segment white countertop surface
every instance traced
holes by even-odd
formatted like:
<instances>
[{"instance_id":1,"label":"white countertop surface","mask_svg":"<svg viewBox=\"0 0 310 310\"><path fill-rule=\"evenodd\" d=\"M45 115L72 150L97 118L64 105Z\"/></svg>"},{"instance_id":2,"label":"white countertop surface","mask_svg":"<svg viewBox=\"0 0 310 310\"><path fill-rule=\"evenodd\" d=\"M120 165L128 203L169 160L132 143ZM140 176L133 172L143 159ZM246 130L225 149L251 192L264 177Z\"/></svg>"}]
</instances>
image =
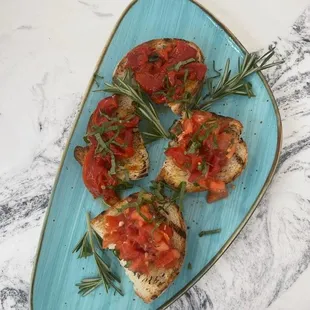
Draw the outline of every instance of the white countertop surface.
<instances>
[{"instance_id":1,"label":"white countertop surface","mask_svg":"<svg viewBox=\"0 0 310 310\"><path fill-rule=\"evenodd\" d=\"M31 272L44 215L60 160L83 93L91 76L96 62L117 20L129 1L121 0L43 0L2 0L0 14L0 136L2 148L0 158L0 310L14 309L19 310L29 309L28 304ZM263 0L259 1L239 0L200 0L204 5L232 30L245 46L251 50L265 48L270 44L277 44L277 55L286 59L280 70L268 72L267 76L278 103L283 121L283 149L278 169L272 184L249 222L233 244L210 271L191 289L173 305L172 309L256 310L269 309L274 310L291 309L310 310L309 284L310 280L310 99L310 0Z\"/></svg>"}]
</instances>

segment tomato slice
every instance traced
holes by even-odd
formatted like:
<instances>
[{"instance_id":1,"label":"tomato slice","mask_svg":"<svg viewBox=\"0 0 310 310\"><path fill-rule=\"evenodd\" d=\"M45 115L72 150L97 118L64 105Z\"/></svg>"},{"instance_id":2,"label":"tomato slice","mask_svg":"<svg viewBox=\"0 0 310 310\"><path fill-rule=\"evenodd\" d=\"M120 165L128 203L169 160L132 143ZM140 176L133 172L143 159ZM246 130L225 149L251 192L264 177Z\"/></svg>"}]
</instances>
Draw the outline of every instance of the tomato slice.
<instances>
[{"instance_id":1,"label":"tomato slice","mask_svg":"<svg viewBox=\"0 0 310 310\"><path fill-rule=\"evenodd\" d=\"M208 187L211 192L221 192L226 191L226 186L224 182L223 181L215 180L210 180L209 183Z\"/></svg>"},{"instance_id":2,"label":"tomato slice","mask_svg":"<svg viewBox=\"0 0 310 310\"><path fill-rule=\"evenodd\" d=\"M202 63L194 62L195 63L190 63L185 66L184 67L184 68L189 69L190 74L189 75L189 79L194 80L202 81L204 78L207 70L207 66L206 65ZM193 73L195 74L192 74Z\"/></svg>"},{"instance_id":3,"label":"tomato slice","mask_svg":"<svg viewBox=\"0 0 310 310\"><path fill-rule=\"evenodd\" d=\"M141 72L136 72L135 74L135 78L144 91L150 94L162 90L164 86L164 78L166 73L162 72L154 74L147 72L143 71Z\"/></svg>"},{"instance_id":4,"label":"tomato slice","mask_svg":"<svg viewBox=\"0 0 310 310\"><path fill-rule=\"evenodd\" d=\"M210 203L226 198L228 196L228 192L226 188L224 188L226 189L222 191L218 191L212 192L214 191L209 191L207 195L207 202Z\"/></svg>"},{"instance_id":5,"label":"tomato slice","mask_svg":"<svg viewBox=\"0 0 310 310\"><path fill-rule=\"evenodd\" d=\"M127 56L127 60L126 67L129 67L133 69L134 70L139 70L144 64L148 62L148 55L150 55L152 51L149 45L147 44L143 44L135 48L128 53Z\"/></svg>"},{"instance_id":6,"label":"tomato slice","mask_svg":"<svg viewBox=\"0 0 310 310\"><path fill-rule=\"evenodd\" d=\"M147 263L147 260L146 260L144 255L141 255L133 261L130 262L129 269L133 271L134 272L138 272L144 274L148 274L149 270Z\"/></svg>"},{"instance_id":7,"label":"tomato slice","mask_svg":"<svg viewBox=\"0 0 310 310\"><path fill-rule=\"evenodd\" d=\"M134 116L133 118L128 121L124 122L124 126L128 128L133 128L137 127L140 120L140 118L138 116Z\"/></svg>"},{"instance_id":8,"label":"tomato slice","mask_svg":"<svg viewBox=\"0 0 310 310\"><path fill-rule=\"evenodd\" d=\"M174 49L172 50L169 56L169 61L168 59L169 64L175 64L181 61L188 60L186 59L195 58L196 60L197 54L197 50L189 45L189 44L185 42L180 40L176 40Z\"/></svg>"},{"instance_id":9,"label":"tomato slice","mask_svg":"<svg viewBox=\"0 0 310 310\"><path fill-rule=\"evenodd\" d=\"M104 157L99 155L95 155L96 146L92 145L86 155L84 159L83 168L83 178L85 185L95 198L100 196L105 193L110 201L116 200L117 196L112 190L111 192L105 187L109 186L113 186L117 185L117 180L109 174L109 170L111 167L111 161L109 157Z\"/></svg>"},{"instance_id":10,"label":"tomato slice","mask_svg":"<svg viewBox=\"0 0 310 310\"><path fill-rule=\"evenodd\" d=\"M180 257L180 256L179 252L175 249L171 250L170 250L162 252L157 256L155 263L156 267L160 268L164 268L166 267Z\"/></svg>"},{"instance_id":11,"label":"tomato slice","mask_svg":"<svg viewBox=\"0 0 310 310\"><path fill-rule=\"evenodd\" d=\"M193 119L190 119L186 118L183 122L182 126L184 131L183 132L183 136L190 134L192 134L194 130L194 124L192 120Z\"/></svg>"},{"instance_id":12,"label":"tomato slice","mask_svg":"<svg viewBox=\"0 0 310 310\"><path fill-rule=\"evenodd\" d=\"M109 230L109 231L113 231L112 232L117 230L124 224L125 218L123 214L121 214L117 216L106 216L105 219L105 223ZM121 223L123 224L120 224Z\"/></svg>"},{"instance_id":13,"label":"tomato slice","mask_svg":"<svg viewBox=\"0 0 310 310\"><path fill-rule=\"evenodd\" d=\"M166 155L172 157L178 167L183 168L189 168L191 165L191 161L190 157L184 154L184 149L180 147L170 147L172 148L168 148L165 153Z\"/></svg>"},{"instance_id":14,"label":"tomato slice","mask_svg":"<svg viewBox=\"0 0 310 310\"><path fill-rule=\"evenodd\" d=\"M126 241L124 242L123 242L120 248L120 258L126 260L126 261L131 260L132 260L139 257L141 255L142 251L137 249L138 248L131 243L132 242Z\"/></svg>"},{"instance_id":15,"label":"tomato slice","mask_svg":"<svg viewBox=\"0 0 310 310\"><path fill-rule=\"evenodd\" d=\"M223 132L224 133L220 133L217 137L217 141L218 147L220 150L226 151L228 148L232 143L233 138L232 134L227 133Z\"/></svg>"},{"instance_id":16,"label":"tomato slice","mask_svg":"<svg viewBox=\"0 0 310 310\"><path fill-rule=\"evenodd\" d=\"M189 73L188 76L190 80L203 80L207 67L203 64L196 62L182 66L176 71L174 66L180 62L192 58L197 59L197 50L184 41L175 39L173 42L166 42L165 46L161 48L153 48L147 43L139 46L135 48L127 54L127 60L126 67L133 70L135 79L142 89L150 95L153 101L159 104L167 101L166 95L155 95L154 93L161 91L167 92L169 88L173 87L173 95L171 95L174 100L183 99L184 91L184 80L185 70Z\"/></svg>"},{"instance_id":17,"label":"tomato slice","mask_svg":"<svg viewBox=\"0 0 310 310\"><path fill-rule=\"evenodd\" d=\"M200 111L194 111L192 118L193 122L198 123L196 124L201 125L205 123L212 118L212 113L208 112Z\"/></svg>"},{"instance_id":18,"label":"tomato slice","mask_svg":"<svg viewBox=\"0 0 310 310\"><path fill-rule=\"evenodd\" d=\"M131 271L148 274L151 266L160 266L160 268L172 268L177 264L181 254L172 246L171 239L173 235L173 229L166 223L162 223L157 227L156 222L148 222L153 218L152 209L147 203L136 209L136 207L126 209L122 214L113 216L106 216L105 221L105 234L103 238L103 247L107 249L110 245L114 245L119 252L119 258L129 262L128 267ZM164 256L168 255L168 259Z\"/></svg>"},{"instance_id":19,"label":"tomato slice","mask_svg":"<svg viewBox=\"0 0 310 310\"><path fill-rule=\"evenodd\" d=\"M91 120L91 124L96 126L100 126L103 123L107 121L106 117L102 115L101 116L101 112L109 116L112 116L115 111L116 111L118 107L117 97L118 96L115 95L105 98L100 101L99 102L96 109L92 115Z\"/></svg>"}]
</instances>

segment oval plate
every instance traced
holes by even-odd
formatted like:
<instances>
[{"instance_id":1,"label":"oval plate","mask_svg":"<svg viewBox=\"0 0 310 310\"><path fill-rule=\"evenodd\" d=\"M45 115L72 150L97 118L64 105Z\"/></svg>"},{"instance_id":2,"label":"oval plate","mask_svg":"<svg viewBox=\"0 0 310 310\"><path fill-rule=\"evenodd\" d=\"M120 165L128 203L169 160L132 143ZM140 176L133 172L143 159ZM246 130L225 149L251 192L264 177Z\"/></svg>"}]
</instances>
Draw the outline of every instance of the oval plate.
<instances>
[{"instance_id":1,"label":"oval plate","mask_svg":"<svg viewBox=\"0 0 310 310\"><path fill-rule=\"evenodd\" d=\"M236 118L244 124L243 137L248 146L249 154L248 164L242 175L234 183L236 187L230 194L228 199L209 205L205 202L205 193L186 195L184 215L188 228L187 255L181 272L169 289L150 305L145 304L134 294L132 286L115 258L111 262L113 268L122 277L122 287L126 296L114 295L112 288L107 295L102 287L85 297L78 296L76 284L83 278L96 275L96 268L92 258L84 259L77 259L77 255L71 253L74 246L85 231L85 214L89 209L95 217L102 209L102 203L98 200L94 200L84 186L81 175L81 168L73 157L74 146L84 144L82 139L90 115L101 98L107 94L92 91L103 87L104 81L110 81L115 67L120 59L131 49L141 43L155 38L176 37L195 42L202 50L205 56L210 75L212 75L212 61L214 60L219 68L223 68L227 58L231 59L232 68L236 70L238 57L243 58L245 50L238 40L208 12L197 4L188 0L140 0L132 3L127 9L117 25L98 63L96 71L104 80L98 78L96 82L92 79L83 101L81 111L75 124L72 135L65 150L46 216L33 275L31 294L31 308L35 310L46 310L77 309L81 310L110 309L154 309L166 307L182 294L204 275L229 246L248 220L266 190L274 174L279 155L281 142L281 123L279 113L273 96L263 76L256 74L250 78L256 97L251 99L244 97L231 96L213 105L212 111ZM167 141L162 140L148 146L151 170L148 177L136 184L147 188L149 182L155 178L164 160L163 148L167 146ZM167 109L160 109L160 117L167 128L176 117ZM199 231L220 228L222 233L198 238ZM193 269L187 268L189 261ZM140 189L136 185L135 192Z\"/></svg>"}]
</instances>

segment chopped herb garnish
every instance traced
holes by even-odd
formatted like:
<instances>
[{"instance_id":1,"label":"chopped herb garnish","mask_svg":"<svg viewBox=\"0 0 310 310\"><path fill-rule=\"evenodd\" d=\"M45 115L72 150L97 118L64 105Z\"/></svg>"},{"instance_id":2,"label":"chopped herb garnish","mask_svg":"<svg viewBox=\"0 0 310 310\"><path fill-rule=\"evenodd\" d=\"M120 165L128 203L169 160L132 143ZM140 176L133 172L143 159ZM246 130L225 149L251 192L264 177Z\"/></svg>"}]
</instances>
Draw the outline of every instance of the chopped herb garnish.
<instances>
[{"instance_id":1,"label":"chopped herb garnish","mask_svg":"<svg viewBox=\"0 0 310 310\"><path fill-rule=\"evenodd\" d=\"M129 268L131 266L132 262L131 261L127 261L125 265L124 266L125 268Z\"/></svg>"},{"instance_id":2,"label":"chopped herb garnish","mask_svg":"<svg viewBox=\"0 0 310 310\"><path fill-rule=\"evenodd\" d=\"M186 153L189 154L193 154L198 150L200 149L201 145L201 143L197 141L192 141L192 142L189 148Z\"/></svg>"},{"instance_id":3,"label":"chopped herb garnish","mask_svg":"<svg viewBox=\"0 0 310 310\"><path fill-rule=\"evenodd\" d=\"M129 189L133 187L133 184L130 183L126 181L122 181L122 182L112 188L116 191L119 191Z\"/></svg>"},{"instance_id":4,"label":"chopped herb garnish","mask_svg":"<svg viewBox=\"0 0 310 310\"><path fill-rule=\"evenodd\" d=\"M89 144L90 142L86 134L84 137L83 135L83 139L86 144Z\"/></svg>"},{"instance_id":5,"label":"chopped herb garnish","mask_svg":"<svg viewBox=\"0 0 310 310\"><path fill-rule=\"evenodd\" d=\"M218 143L216 135L214 133L213 138L213 146L214 148L218 148Z\"/></svg>"},{"instance_id":6,"label":"chopped herb garnish","mask_svg":"<svg viewBox=\"0 0 310 310\"><path fill-rule=\"evenodd\" d=\"M188 269L191 270L192 269L192 265L189 261L188 265Z\"/></svg>"},{"instance_id":7,"label":"chopped herb garnish","mask_svg":"<svg viewBox=\"0 0 310 310\"><path fill-rule=\"evenodd\" d=\"M196 62L196 59L194 58L189 58L189 59L182 61L179 62L173 66L167 69L171 71L172 70L179 71L180 68L185 65L193 62Z\"/></svg>"},{"instance_id":8,"label":"chopped herb garnish","mask_svg":"<svg viewBox=\"0 0 310 310\"><path fill-rule=\"evenodd\" d=\"M189 72L189 71L190 70L186 69L183 71L185 72L184 75L183 83L185 84L187 81L188 76Z\"/></svg>"},{"instance_id":9,"label":"chopped herb garnish","mask_svg":"<svg viewBox=\"0 0 310 310\"><path fill-rule=\"evenodd\" d=\"M199 136L198 135L198 140L202 142L202 141L206 140L209 136L214 130L215 129L218 127L218 124L216 123L207 128L204 134Z\"/></svg>"},{"instance_id":10,"label":"chopped herb garnish","mask_svg":"<svg viewBox=\"0 0 310 310\"><path fill-rule=\"evenodd\" d=\"M94 135L98 143L102 149L110 154L111 158L111 167L109 171L109 172L111 175L116 174L116 166L115 157L114 153L110 150L108 146L103 140L100 134L98 133Z\"/></svg>"},{"instance_id":11,"label":"chopped herb garnish","mask_svg":"<svg viewBox=\"0 0 310 310\"><path fill-rule=\"evenodd\" d=\"M202 231L199 233L199 237L201 237L207 235L217 234L221 232L221 231L220 227L219 229L210 230L206 231Z\"/></svg>"},{"instance_id":12,"label":"chopped herb garnish","mask_svg":"<svg viewBox=\"0 0 310 310\"><path fill-rule=\"evenodd\" d=\"M112 252L118 259L119 257L120 251L116 249L113 249Z\"/></svg>"},{"instance_id":13,"label":"chopped herb garnish","mask_svg":"<svg viewBox=\"0 0 310 310\"><path fill-rule=\"evenodd\" d=\"M155 62L160 59L159 55L155 53L151 54L148 58L148 62Z\"/></svg>"}]
</instances>

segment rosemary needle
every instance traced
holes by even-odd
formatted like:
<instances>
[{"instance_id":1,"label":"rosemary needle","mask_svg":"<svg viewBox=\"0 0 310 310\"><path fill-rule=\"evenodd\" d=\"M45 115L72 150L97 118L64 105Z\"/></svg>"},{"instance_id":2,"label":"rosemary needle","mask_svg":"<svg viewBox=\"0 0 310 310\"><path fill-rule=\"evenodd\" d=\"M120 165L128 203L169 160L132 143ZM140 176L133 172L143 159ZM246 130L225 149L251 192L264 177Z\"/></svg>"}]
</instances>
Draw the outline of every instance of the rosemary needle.
<instances>
[{"instance_id":1,"label":"rosemary needle","mask_svg":"<svg viewBox=\"0 0 310 310\"><path fill-rule=\"evenodd\" d=\"M79 257L85 257L93 255L99 274L99 276L94 278L88 278L84 279L79 283L75 285L79 287L79 294L85 296L90 293L98 287L103 284L107 292L110 287L113 287L117 292L123 296L123 292L121 290L114 282L120 283L120 278L113 274L110 268L96 251L94 242L93 237L95 237L97 242L100 244L100 240L98 235L93 230L90 223L90 217L88 212L87 214L87 231L74 249L73 252L81 251ZM87 256L80 256L84 254Z\"/></svg>"},{"instance_id":2,"label":"rosemary needle","mask_svg":"<svg viewBox=\"0 0 310 310\"><path fill-rule=\"evenodd\" d=\"M144 135L148 140L153 141L162 138L170 139L169 133L167 133L160 122L159 117L150 100L146 94L142 92L139 85L133 85L131 79L125 78L123 79L117 78L115 82L110 83L105 83L106 86L104 90L95 90L98 91L104 91L120 95L124 95L132 99L136 106L136 114L140 117L146 120L151 126L152 132L144 133Z\"/></svg>"},{"instance_id":3,"label":"rosemary needle","mask_svg":"<svg viewBox=\"0 0 310 310\"><path fill-rule=\"evenodd\" d=\"M203 110L207 110L214 102L229 95L235 94L236 95L248 96L250 98L255 97L255 93L253 92L252 85L249 81L245 80L245 78L254 73L259 72L277 65L278 65L284 62L280 61L272 63L267 63L274 55L275 46L260 57L255 53L246 54L242 63L238 59L238 71L235 75L231 77L230 60L229 58L226 62L226 64L221 76L216 85L213 85L214 79L218 77L220 73L218 70L215 70L215 65L213 62L213 67L217 75L206 80L209 92L202 100L206 100L201 104L194 103L190 109L197 108Z\"/></svg>"}]
</instances>

